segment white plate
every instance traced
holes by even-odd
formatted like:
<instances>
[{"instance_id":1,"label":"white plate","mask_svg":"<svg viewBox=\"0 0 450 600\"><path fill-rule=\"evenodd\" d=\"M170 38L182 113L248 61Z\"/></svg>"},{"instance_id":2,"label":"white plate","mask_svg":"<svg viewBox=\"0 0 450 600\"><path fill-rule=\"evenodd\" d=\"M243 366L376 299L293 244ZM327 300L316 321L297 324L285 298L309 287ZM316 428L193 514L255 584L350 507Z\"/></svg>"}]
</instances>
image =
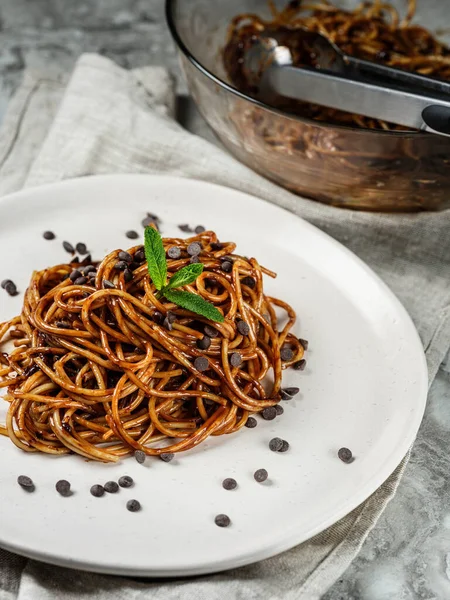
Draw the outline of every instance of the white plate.
<instances>
[{"instance_id":1,"label":"white plate","mask_svg":"<svg viewBox=\"0 0 450 600\"><path fill-rule=\"evenodd\" d=\"M23 292L33 271L68 259L60 243L86 241L97 258L114 248L132 246L123 233L129 229L143 230L139 223L148 210L161 217L163 235L181 235L177 223L201 224L216 230L221 240L236 240L240 253L257 256L261 263L278 272L278 280L266 280L267 291L290 302L298 312L297 334L311 342L306 371L286 373L285 384L301 386L301 393L292 401L282 403L285 413L274 421L259 421L257 428L210 440L168 464L154 458L141 467L131 458L116 465L95 464L74 456L59 458L23 453L6 438L0 438L0 545L10 550L56 564L118 574L158 576L199 574L227 569L264 559L301 543L337 521L368 497L394 470L415 438L426 403L427 375L422 346L410 318L393 294L359 259L322 232L288 212L250 196L217 186L177 178L129 175L85 178L25 191L0 200L0 280L12 277ZM126 474L133 476L136 487L97 499L89 495L89 487ZM21 297L10 298L0 289L0 321L20 311ZM276 435L290 441L291 451L279 455L268 450L268 441ZM59 497L53 486L61 477L71 481L75 494L69 498ZM34 494L25 493L15 482L19 474L30 474L37 486ZM341 446L350 447L357 459L350 465L342 463L336 455ZM214 525L215 514L228 513L233 525L226 530ZM267 468L270 479L264 486L255 482L252 475L257 468ZM143 506L141 513L129 513L124 506L129 498L138 498ZM238 490L225 492L220 482L230 475L238 481ZM52 243L42 239L42 231L51 229L59 236Z\"/></svg>"}]
</instances>

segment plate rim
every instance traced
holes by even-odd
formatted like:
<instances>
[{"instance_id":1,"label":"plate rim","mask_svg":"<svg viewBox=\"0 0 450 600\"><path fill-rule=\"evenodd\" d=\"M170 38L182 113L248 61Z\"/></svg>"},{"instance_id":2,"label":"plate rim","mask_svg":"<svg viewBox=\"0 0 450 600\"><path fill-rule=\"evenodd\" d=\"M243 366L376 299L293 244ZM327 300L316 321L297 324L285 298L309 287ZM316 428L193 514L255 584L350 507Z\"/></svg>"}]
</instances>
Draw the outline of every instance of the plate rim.
<instances>
[{"instance_id":1,"label":"plate rim","mask_svg":"<svg viewBox=\"0 0 450 600\"><path fill-rule=\"evenodd\" d=\"M0 547L29 558L64 567L98 573L137 577L148 576L158 578L171 576L176 577L214 573L249 565L275 556L309 540L333 525L350 513L369 498L392 474L398 467L414 441L423 418L427 402L428 384L428 372L425 352L417 330L408 312L394 293L380 277L360 258L348 248L319 228L292 212L255 195L233 188L197 179L169 175L139 174L112 174L90 175L62 180L24 189L4 196L0 198L0 209L10 202L16 202L38 191L43 194L47 191L62 190L66 187L95 184L114 185L121 180L148 182L149 189L154 181L169 185L183 183L187 186L199 186L214 190L218 188L256 203L263 202L269 210L273 210L274 214L281 211L296 219L326 243L337 248L346 260L350 260L365 272L377 285L407 326L414 341L417 363L414 376L419 380L417 394L421 398L419 410L419 400L414 422L410 425L409 435L405 436L398 446L405 449L393 468L380 468L376 476L369 480L359 493L354 495L333 512L333 516L308 529L300 542L293 532L276 543L259 551L256 559L253 554L243 555L238 560L230 559L219 564L212 562L197 567L173 567L158 570L122 567L108 562L108 564L94 561L85 562L57 556L43 550L30 550L22 545L3 541L0 534Z\"/></svg>"}]
</instances>

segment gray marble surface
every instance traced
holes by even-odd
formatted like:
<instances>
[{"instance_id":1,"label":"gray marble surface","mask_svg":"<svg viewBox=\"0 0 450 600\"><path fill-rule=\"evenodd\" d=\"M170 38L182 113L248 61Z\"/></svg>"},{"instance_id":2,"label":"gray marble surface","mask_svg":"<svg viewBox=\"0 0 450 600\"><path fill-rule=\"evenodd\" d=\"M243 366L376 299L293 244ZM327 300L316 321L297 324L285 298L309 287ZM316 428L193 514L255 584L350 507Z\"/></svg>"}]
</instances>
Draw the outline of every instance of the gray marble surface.
<instances>
[{"instance_id":1,"label":"gray marble surface","mask_svg":"<svg viewBox=\"0 0 450 600\"><path fill-rule=\"evenodd\" d=\"M363 547L359 556L325 596L323 600L450 600L450 368L442 368L432 388L427 411L411 459L397 493ZM190 129L212 140L213 136L187 97L186 87L180 76L174 48L164 22L163 0L0 0L0 121L5 112L9 99L20 81L25 67L52 68L69 71L79 55L86 51L98 52L127 67L160 64L168 66L176 75L179 82L179 119Z\"/></svg>"}]
</instances>

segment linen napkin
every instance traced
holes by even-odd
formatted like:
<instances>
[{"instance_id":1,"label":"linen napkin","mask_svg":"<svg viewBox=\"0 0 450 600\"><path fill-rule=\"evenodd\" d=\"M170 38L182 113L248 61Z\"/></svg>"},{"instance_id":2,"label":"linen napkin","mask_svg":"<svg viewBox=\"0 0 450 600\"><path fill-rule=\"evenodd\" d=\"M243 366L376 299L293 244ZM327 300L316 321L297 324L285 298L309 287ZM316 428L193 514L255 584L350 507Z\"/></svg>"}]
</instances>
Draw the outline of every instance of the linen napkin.
<instances>
[{"instance_id":1,"label":"linen napkin","mask_svg":"<svg viewBox=\"0 0 450 600\"><path fill-rule=\"evenodd\" d=\"M0 136L0 193L83 175L111 173L161 173L195 178L236 188L277 204L308 220L353 250L378 273L402 301L416 324L426 352L430 385L450 346L450 211L409 215L385 215L353 212L323 205L298 197L268 181L239 163L219 147L183 129L174 119L174 88L172 79L164 69L152 67L126 71L99 55L84 55L78 62L66 88L64 74L28 74L10 105ZM206 577L160 581L135 580L84 573L46 565L21 558L0 549L0 600L38 600L83 598L139 600L152 597L164 600L215 600L224 597L229 599L318 600L351 562L396 490L407 461L406 456L393 474L369 499L329 529L282 555L253 565Z\"/></svg>"}]
</instances>

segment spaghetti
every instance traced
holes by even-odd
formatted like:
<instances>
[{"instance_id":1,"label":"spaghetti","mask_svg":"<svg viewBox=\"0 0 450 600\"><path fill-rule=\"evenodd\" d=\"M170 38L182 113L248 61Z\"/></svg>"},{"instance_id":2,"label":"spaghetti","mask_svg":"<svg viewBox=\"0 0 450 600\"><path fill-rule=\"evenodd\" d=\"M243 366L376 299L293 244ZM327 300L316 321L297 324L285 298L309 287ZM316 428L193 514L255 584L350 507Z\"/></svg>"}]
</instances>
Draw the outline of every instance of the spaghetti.
<instances>
[{"instance_id":1,"label":"spaghetti","mask_svg":"<svg viewBox=\"0 0 450 600\"><path fill-rule=\"evenodd\" d=\"M5 399L9 404L5 427L0 425L0 432L25 451L57 455L75 453L89 459L112 462L137 450L152 456L194 448L208 437L236 432L244 426L249 416L280 401L282 370L303 361L304 347L291 331L297 315L287 303L263 294L263 274L275 277L274 273L260 266L257 261L234 254L235 243L219 243L215 233L208 231L186 240L167 238L163 240L167 256L177 254L179 258L167 259L169 276L189 263L188 245L196 241L202 246L199 259L204 265L203 273L186 290L199 295L214 305L225 317L224 323L215 323L159 298L149 275L142 246L130 248L129 278L119 267L119 250L110 253L101 262L82 269L80 264L61 264L33 274L20 315L0 325L0 344L13 344L13 349L0 355L0 388L7 388ZM281 309L286 314L285 324L279 328L277 314ZM81 270L86 275L72 283L74 270ZM180 249L180 253L167 252L173 245ZM224 257L231 268L223 269Z\"/></svg>"}]
</instances>

